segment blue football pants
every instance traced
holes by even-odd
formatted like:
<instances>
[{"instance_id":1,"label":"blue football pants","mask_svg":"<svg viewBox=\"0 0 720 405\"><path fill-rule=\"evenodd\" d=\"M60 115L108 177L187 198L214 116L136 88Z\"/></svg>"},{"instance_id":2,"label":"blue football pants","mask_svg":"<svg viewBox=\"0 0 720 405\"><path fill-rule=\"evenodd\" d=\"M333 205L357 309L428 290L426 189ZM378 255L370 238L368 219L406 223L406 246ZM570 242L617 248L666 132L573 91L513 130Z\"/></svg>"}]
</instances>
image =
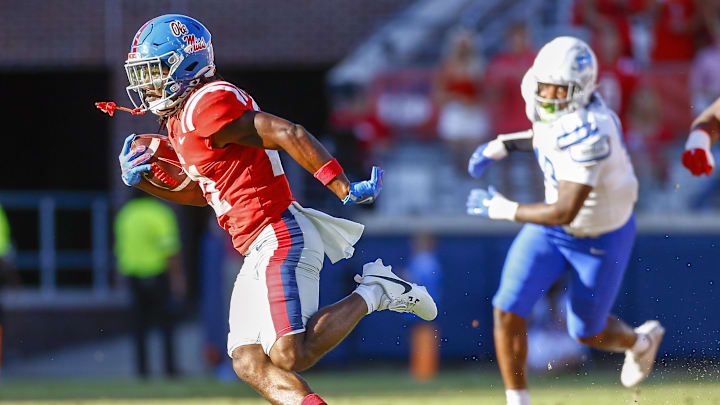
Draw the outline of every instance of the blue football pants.
<instances>
[{"instance_id":1,"label":"blue football pants","mask_svg":"<svg viewBox=\"0 0 720 405\"><path fill-rule=\"evenodd\" d=\"M630 256L636 233L634 215L620 228L595 238L578 238L568 234L559 226L544 226L526 223L514 241L505 260L499 288L493 300L493 305L501 310L527 318L536 302L565 272L569 272L568 282L569 288L567 318L568 331L573 338L585 338L595 336L605 328L607 318L617 296Z\"/></svg>"}]
</instances>

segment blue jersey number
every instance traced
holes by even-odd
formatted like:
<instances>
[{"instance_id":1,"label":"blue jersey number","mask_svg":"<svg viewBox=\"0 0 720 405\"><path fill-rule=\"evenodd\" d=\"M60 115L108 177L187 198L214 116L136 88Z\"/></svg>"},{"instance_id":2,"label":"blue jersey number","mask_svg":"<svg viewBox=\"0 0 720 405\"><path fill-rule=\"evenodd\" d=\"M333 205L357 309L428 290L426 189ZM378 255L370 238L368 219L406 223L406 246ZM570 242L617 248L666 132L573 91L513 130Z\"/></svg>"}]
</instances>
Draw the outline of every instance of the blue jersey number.
<instances>
[{"instance_id":1,"label":"blue jersey number","mask_svg":"<svg viewBox=\"0 0 720 405\"><path fill-rule=\"evenodd\" d=\"M534 148L534 152L539 165L544 175L544 181L549 184L556 188L558 183L555 174L555 170L553 165L551 161L545 156L540 154L538 148Z\"/></svg>"}]
</instances>

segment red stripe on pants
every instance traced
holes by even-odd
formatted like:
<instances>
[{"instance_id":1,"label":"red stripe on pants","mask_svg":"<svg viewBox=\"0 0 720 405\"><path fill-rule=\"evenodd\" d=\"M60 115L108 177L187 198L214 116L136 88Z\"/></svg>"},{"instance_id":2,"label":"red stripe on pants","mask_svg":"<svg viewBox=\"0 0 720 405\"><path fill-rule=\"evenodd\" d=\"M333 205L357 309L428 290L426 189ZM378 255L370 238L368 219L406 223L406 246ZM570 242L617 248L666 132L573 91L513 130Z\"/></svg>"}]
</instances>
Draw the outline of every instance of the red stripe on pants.
<instances>
[{"instance_id":1,"label":"red stripe on pants","mask_svg":"<svg viewBox=\"0 0 720 405\"><path fill-rule=\"evenodd\" d=\"M284 221L281 220L272 224L278 244L278 247L270 258L266 272L266 282L271 315L277 337L279 337L290 330L290 323L286 305L286 300L281 271L281 268L291 247L291 240L288 229Z\"/></svg>"}]
</instances>

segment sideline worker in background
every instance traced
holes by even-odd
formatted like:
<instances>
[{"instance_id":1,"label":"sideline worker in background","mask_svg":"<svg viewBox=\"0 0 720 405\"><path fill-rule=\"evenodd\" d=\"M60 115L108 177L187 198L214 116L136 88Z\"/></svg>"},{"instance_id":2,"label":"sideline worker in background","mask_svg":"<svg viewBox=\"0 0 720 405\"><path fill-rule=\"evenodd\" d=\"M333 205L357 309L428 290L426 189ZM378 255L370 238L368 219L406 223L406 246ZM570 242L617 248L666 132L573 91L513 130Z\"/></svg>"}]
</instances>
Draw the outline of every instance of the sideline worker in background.
<instances>
[{"instance_id":1,"label":"sideline worker in background","mask_svg":"<svg viewBox=\"0 0 720 405\"><path fill-rule=\"evenodd\" d=\"M4 290L7 285L20 285L20 278L15 270L14 259L14 251L11 239L10 226L2 206L0 206L0 289ZM2 301L0 298L0 367L2 364L2 342L3 332L5 325L3 315Z\"/></svg>"},{"instance_id":2,"label":"sideline worker in background","mask_svg":"<svg viewBox=\"0 0 720 405\"><path fill-rule=\"evenodd\" d=\"M177 372L173 356L173 330L176 322L178 302L184 298L186 287L186 282L179 257L180 241L176 217L172 210L157 199L149 198L135 198L125 204L117 214L115 222L115 252L117 257L119 272L129 278L133 296L133 321L134 325L137 368L140 377L146 378L148 374L146 339L149 328L156 325L160 327L163 336L165 363L165 371L168 376L175 376Z\"/></svg>"},{"instance_id":3,"label":"sideline worker in background","mask_svg":"<svg viewBox=\"0 0 720 405\"><path fill-rule=\"evenodd\" d=\"M420 233L413 236L412 243L412 251L409 258L406 270L408 277L424 285L435 299L436 303L441 303L442 291L443 269L441 265L434 235L427 233ZM414 318L411 327L410 368L411 374L416 380L425 381L433 379L437 374L440 358L439 346L440 332L437 322L417 322Z\"/></svg>"}]
</instances>

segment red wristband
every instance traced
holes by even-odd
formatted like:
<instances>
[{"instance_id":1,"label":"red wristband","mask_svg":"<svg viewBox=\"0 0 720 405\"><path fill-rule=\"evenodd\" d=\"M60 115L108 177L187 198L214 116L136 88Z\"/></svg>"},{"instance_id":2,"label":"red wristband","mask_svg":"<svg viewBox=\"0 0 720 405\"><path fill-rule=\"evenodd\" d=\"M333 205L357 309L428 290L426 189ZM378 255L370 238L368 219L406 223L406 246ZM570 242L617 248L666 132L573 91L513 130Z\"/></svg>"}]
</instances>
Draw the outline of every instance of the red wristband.
<instances>
[{"instance_id":1,"label":"red wristband","mask_svg":"<svg viewBox=\"0 0 720 405\"><path fill-rule=\"evenodd\" d=\"M327 405L327 404L319 395L315 394L308 394L303 400L301 404L302 405Z\"/></svg>"},{"instance_id":2,"label":"red wristband","mask_svg":"<svg viewBox=\"0 0 720 405\"><path fill-rule=\"evenodd\" d=\"M324 185L326 185L344 171L336 159L333 159L324 165L314 173L314 177L320 181Z\"/></svg>"}]
</instances>

